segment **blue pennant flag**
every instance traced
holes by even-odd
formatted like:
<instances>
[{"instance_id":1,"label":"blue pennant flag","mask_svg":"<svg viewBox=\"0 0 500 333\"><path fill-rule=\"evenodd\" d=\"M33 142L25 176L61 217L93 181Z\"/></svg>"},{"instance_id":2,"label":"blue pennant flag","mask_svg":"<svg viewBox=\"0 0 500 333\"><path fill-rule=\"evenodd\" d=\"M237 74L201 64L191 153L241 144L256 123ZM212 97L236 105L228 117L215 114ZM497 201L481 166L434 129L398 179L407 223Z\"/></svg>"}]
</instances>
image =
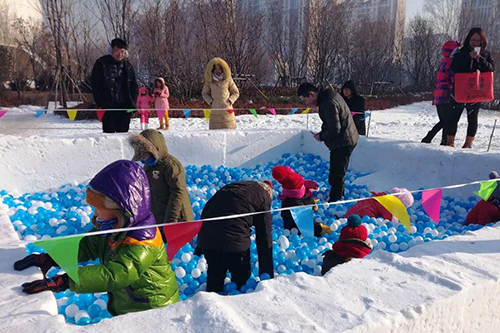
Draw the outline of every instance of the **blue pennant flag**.
<instances>
[{"instance_id":1,"label":"blue pennant flag","mask_svg":"<svg viewBox=\"0 0 500 333\"><path fill-rule=\"evenodd\" d=\"M42 110L38 110L34 111L36 112L34 116L35 118L39 118L46 113L46 110L40 109Z\"/></svg>"},{"instance_id":2,"label":"blue pennant flag","mask_svg":"<svg viewBox=\"0 0 500 333\"><path fill-rule=\"evenodd\" d=\"M304 237L313 238L314 236L313 207L305 207L303 208L295 208L290 210L292 216L297 226L300 231L304 236Z\"/></svg>"},{"instance_id":3,"label":"blue pennant flag","mask_svg":"<svg viewBox=\"0 0 500 333\"><path fill-rule=\"evenodd\" d=\"M185 116L185 118L189 118L191 112L192 111L188 109L184 109L183 112Z\"/></svg>"},{"instance_id":4,"label":"blue pennant flag","mask_svg":"<svg viewBox=\"0 0 500 333\"><path fill-rule=\"evenodd\" d=\"M371 116L371 112L366 112L364 118L361 120L365 120Z\"/></svg>"},{"instance_id":5,"label":"blue pennant flag","mask_svg":"<svg viewBox=\"0 0 500 333\"><path fill-rule=\"evenodd\" d=\"M288 115L292 115L296 113L298 110L298 108L293 108L288 114Z\"/></svg>"}]
</instances>

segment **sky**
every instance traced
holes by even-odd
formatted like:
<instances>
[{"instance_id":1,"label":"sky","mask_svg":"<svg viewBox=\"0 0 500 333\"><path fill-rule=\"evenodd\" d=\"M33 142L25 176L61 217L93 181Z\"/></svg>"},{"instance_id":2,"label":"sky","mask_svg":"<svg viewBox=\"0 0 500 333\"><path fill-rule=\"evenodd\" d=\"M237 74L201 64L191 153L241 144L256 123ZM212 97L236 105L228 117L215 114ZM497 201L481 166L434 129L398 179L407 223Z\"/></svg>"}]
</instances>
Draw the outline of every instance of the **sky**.
<instances>
[{"instance_id":1,"label":"sky","mask_svg":"<svg viewBox=\"0 0 500 333\"><path fill-rule=\"evenodd\" d=\"M422 12L424 1L425 0L408 0L406 1L407 13L407 20L409 20L418 13L421 12ZM438 1L440 0L436 0Z\"/></svg>"}]
</instances>

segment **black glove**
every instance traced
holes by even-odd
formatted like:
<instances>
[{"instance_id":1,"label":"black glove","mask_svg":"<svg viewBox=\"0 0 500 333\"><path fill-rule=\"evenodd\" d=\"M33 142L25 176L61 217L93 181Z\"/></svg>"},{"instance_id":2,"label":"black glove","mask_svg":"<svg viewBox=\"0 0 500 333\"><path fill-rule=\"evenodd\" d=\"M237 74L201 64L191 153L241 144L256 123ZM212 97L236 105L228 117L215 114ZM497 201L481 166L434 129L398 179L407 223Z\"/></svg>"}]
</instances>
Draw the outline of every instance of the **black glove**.
<instances>
[{"instance_id":1,"label":"black glove","mask_svg":"<svg viewBox=\"0 0 500 333\"><path fill-rule=\"evenodd\" d=\"M42 253L44 254L33 254L29 255L22 259L14 263L14 270L20 271L30 267L35 266L40 268L44 276L45 276L48 271L53 267L58 267L54 260L48 254Z\"/></svg>"},{"instance_id":2,"label":"black glove","mask_svg":"<svg viewBox=\"0 0 500 333\"><path fill-rule=\"evenodd\" d=\"M33 294L45 291L61 292L69 288L69 279L67 273L62 275L58 275L51 279L47 279L47 278L26 283L22 284L23 292L29 294Z\"/></svg>"}]
</instances>

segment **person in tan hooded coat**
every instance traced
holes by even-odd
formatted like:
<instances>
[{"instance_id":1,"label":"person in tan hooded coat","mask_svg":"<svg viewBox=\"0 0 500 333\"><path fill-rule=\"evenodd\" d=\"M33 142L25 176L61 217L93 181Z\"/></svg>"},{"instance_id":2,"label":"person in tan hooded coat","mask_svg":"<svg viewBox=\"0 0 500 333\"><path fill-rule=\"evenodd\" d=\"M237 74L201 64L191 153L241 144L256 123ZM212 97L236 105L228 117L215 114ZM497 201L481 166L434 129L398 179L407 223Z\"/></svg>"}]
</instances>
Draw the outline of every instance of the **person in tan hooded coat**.
<instances>
[{"instance_id":1,"label":"person in tan hooded coat","mask_svg":"<svg viewBox=\"0 0 500 333\"><path fill-rule=\"evenodd\" d=\"M151 190L152 206L152 211L157 224L186 221L192 221L194 218L186 183L184 167L177 159L169 153L163 135L157 130L148 129L142 132L138 135L131 135L129 141L134 150L133 161L142 161L145 165L144 169L148 178Z\"/></svg>"},{"instance_id":2,"label":"person in tan hooded coat","mask_svg":"<svg viewBox=\"0 0 500 333\"><path fill-rule=\"evenodd\" d=\"M203 99L210 105L212 109L220 109L231 110L234 104L239 97L239 91L231 76L231 71L227 63L222 58L212 58L206 66L205 75L205 81L202 92ZM209 129L236 129L236 122L234 112L230 113L222 110L213 110L210 116Z\"/></svg>"}]
</instances>

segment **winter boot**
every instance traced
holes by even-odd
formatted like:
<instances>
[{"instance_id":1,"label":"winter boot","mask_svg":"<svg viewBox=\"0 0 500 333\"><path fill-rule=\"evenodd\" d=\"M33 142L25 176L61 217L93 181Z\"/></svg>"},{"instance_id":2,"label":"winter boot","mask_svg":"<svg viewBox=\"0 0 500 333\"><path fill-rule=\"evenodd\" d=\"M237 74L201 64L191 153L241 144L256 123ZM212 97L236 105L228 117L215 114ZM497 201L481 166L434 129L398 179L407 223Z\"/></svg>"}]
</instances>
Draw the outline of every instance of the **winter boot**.
<instances>
[{"instance_id":1,"label":"winter boot","mask_svg":"<svg viewBox=\"0 0 500 333\"><path fill-rule=\"evenodd\" d=\"M462 148L472 148L472 144L474 140L474 137L470 136L468 136L467 135L466 140Z\"/></svg>"},{"instance_id":2,"label":"winter boot","mask_svg":"<svg viewBox=\"0 0 500 333\"><path fill-rule=\"evenodd\" d=\"M421 141L422 143L426 143L430 144L432 142L433 136L431 136L432 134L433 133L429 132L428 133Z\"/></svg>"},{"instance_id":3,"label":"winter boot","mask_svg":"<svg viewBox=\"0 0 500 333\"><path fill-rule=\"evenodd\" d=\"M445 146L447 146L447 141L448 143L447 136L445 133L445 132L443 128L442 139L440 145Z\"/></svg>"},{"instance_id":4,"label":"winter boot","mask_svg":"<svg viewBox=\"0 0 500 333\"><path fill-rule=\"evenodd\" d=\"M455 147L455 135L448 135L447 138L447 146L451 147Z\"/></svg>"}]
</instances>

